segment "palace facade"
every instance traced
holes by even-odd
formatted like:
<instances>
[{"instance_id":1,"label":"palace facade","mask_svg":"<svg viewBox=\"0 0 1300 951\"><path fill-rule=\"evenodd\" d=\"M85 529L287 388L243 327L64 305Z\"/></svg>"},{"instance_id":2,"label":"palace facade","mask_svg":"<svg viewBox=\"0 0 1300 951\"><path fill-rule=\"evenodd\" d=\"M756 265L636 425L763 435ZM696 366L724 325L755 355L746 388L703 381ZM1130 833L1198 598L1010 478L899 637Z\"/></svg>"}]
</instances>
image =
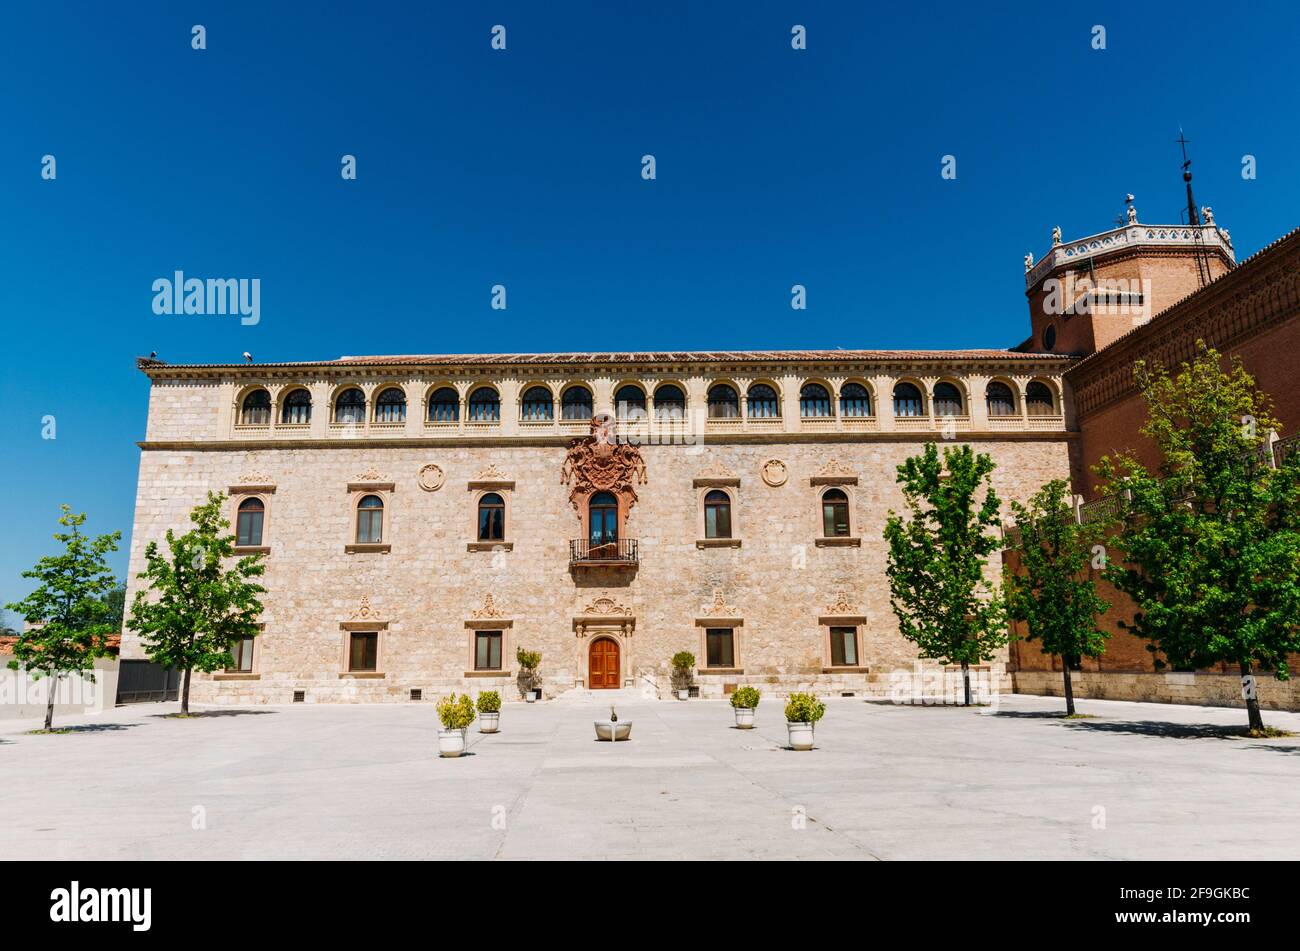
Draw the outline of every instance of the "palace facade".
<instances>
[{"instance_id":1,"label":"palace facade","mask_svg":"<svg viewBox=\"0 0 1300 951\"><path fill-rule=\"evenodd\" d=\"M1292 235L1238 267L1228 233L1212 222L1191 227L1142 225L1130 204L1127 224L1083 239L1054 242L1042 260L1024 259L1031 336L1015 348L985 350L588 353L373 356L300 363L185 365L139 360L152 385L131 545L129 602L148 542L188 527L188 512L212 491L224 492L241 553L261 552L266 564L263 631L238 649L230 671L196 675L191 695L198 702L391 701L430 699L450 690L512 689L518 648L538 652L544 694L631 687L668 696L672 654L691 651L700 695L722 697L740 685L887 697L893 672L930 666L901 635L889 604L883 529L889 511L903 507L895 468L927 442L968 443L997 462L992 481L1007 510L1053 478L1069 478L1085 500L1095 496L1090 467L1100 453L1142 447L1131 363L1140 355L1182 359L1198 337L1244 357L1265 387L1294 379L1300 239ZM1118 630L1106 655L1075 685L1078 694L1235 703L1223 671L1172 693L1140 643ZM1001 687L1042 693L1058 689L1059 664L1032 644L1012 643L986 670ZM1295 694L1268 688L1267 705L1296 706ZM128 630L121 657L145 656ZM1288 403L1278 413L1287 425L1299 421Z\"/></svg>"},{"instance_id":2,"label":"palace facade","mask_svg":"<svg viewBox=\"0 0 1300 951\"><path fill-rule=\"evenodd\" d=\"M515 681L515 648L540 652L544 694L608 687L668 690L669 660L679 650L695 654L701 695L717 697L746 682L781 691L809 686L858 694L887 687L888 672L913 665L917 652L900 637L888 600L882 531L888 510L902 507L895 468L929 440L970 442L997 459L996 489L1004 499L1024 499L1048 479L1068 473L1072 428L1061 386L1070 357L1003 350L833 352L599 353L354 357L315 363L181 366L141 360L152 385L130 564L132 598L147 542L186 528L188 512L211 491L224 492L241 551L264 553L264 631L237 652L234 670L195 677L195 700L268 702L405 700L463 689L503 688ZM127 631L121 656L141 657L140 646Z\"/></svg>"}]
</instances>

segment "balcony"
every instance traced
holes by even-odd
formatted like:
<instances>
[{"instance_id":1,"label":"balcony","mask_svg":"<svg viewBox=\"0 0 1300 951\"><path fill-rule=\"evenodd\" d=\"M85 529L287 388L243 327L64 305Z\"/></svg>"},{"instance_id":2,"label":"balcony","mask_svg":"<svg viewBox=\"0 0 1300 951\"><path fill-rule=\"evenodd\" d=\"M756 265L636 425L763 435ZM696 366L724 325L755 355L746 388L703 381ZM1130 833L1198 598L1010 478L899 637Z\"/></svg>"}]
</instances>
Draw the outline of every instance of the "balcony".
<instances>
[{"instance_id":1,"label":"balcony","mask_svg":"<svg viewBox=\"0 0 1300 951\"><path fill-rule=\"evenodd\" d=\"M622 538L611 541L595 541L583 538L570 541L570 568L636 568L639 562L637 540Z\"/></svg>"}]
</instances>

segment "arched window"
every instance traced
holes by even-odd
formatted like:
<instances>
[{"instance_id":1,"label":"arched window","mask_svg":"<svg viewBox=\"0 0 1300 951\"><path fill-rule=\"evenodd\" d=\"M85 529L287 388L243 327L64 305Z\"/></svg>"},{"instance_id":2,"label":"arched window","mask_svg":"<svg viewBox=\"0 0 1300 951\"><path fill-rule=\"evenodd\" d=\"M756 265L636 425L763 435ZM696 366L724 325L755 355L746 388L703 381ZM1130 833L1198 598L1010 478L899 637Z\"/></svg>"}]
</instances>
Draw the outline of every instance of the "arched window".
<instances>
[{"instance_id":1,"label":"arched window","mask_svg":"<svg viewBox=\"0 0 1300 951\"><path fill-rule=\"evenodd\" d=\"M1028 415L1033 416L1050 416L1056 414L1054 396L1050 387L1040 381L1031 381L1026 388L1026 404Z\"/></svg>"},{"instance_id":2,"label":"arched window","mask_svg":"<svg viewBox=\"0 0 1300 951\"><path fill-rule=\"evenodd\" d=\"M580 385L573 385L564 390L562 394L562 418L567 421L588 421L594 416L594 407L592 393L587 387Z\"/></svg>"},{"instance_id":3,"label":"arched window","mask_svg":"<svg viewBox=\"0 0 1300 951\"><path fill-rule=\"evenodd\" d=\"M935 385L933 394L934 412L936 416L957 416L963 414L963 405L961 392L953 383L941 382Z\"/></svg>"},{"instance_id":4,"label":"arched window","mask_svg":"<svg viewBox=\"0 0 1300 951\"><path fill-rule=\"evenodd\" d=\"M281 423L288 425L305 425L310 423L312 402L310 392L305 389L300 388L294 390L285 397L282 403L281 418Z\"/></svg>"},{"instance_id":5,"label":"arched window","mask_svg":"<svg viewBox=\"0 0 1300 951\"><path fill-rule=\"evenodd\" d=\"M726 492L719 489L715 489L708 492L704 497L705 538L727 539L732 537L731 520L731 498Z\"/></svg>"},{"instance_id":6,"label":"arched window","mask_svg":"<svg viewBox=\"0 0 1300 951\"><path fill-rule=\"evenodd\" d=\"M269 425L271 418L271 400L269 392L264 389L255 389L245 396L241 405L240 421L241 425Z\"/></svg>"},{"instance_id":7,"label":"arched window","mask_svg":"<svg viewBox=\"0 0 1300 951\"><path fill-rule=\"evenodd\" d=\"M618 537L618 508L616 496L608 492L599 492L590 497L588 506L589 512L589 536L592 546L616 542Z\"/></svg>"},{"instance_id":8,"label":"arched window","mask_svg":"<svg viewBox=\"0 0 1300 951\"><path fill-rule=\"evenodd\" d=\"M894 413L895 417L919 417L925 415L925 410L923 397L918 387L911 383L901 382L895 385L893 393Z\"/></svg>"},{"instance_id":9,"label":"arched window","mask_svg":"<svg viewBox=\"0 0 1300 951\"><path fill-rule=\"evenodd\" d=\"M448 423L459 421L459 398L456 390L450 387L441 387L432 394L429 401L429 421L434 422Z\"/></svg>"},{"instance_id":10,"label":"arched window","mask_svg":"<svg viewBox=\"0 0 1300 951\"><path fill-rule=\"evenodd\" d=\"M828 417L832 415L830 395L825 387L816 383L806 383L800 389L800 417L805 418Z\"/></svg>"},{"instance_id":11,"label":"arched window","mask_svg":"<svg viewBox=\"0 0 1300 951\"><path fill-rule=\"evenodd\" d=\"M543 386L534 386L526 390L521 400L521 419L525 421L540 422L548 422L554 420L554 402L551 392Z\"/></svg>"},{"instance_id":12,"label":"arched window","mask_svg":"<svg viewBox=\"0 0 1300 951\"><path fill-rule=\"evenodd\" d=\"M642 418L646 415L646 400L645 393L637 386L629 384L621 387L614 393L614 399L617 417L621 420L634 420Z\"/></svg>"},{"instance_id":13,"label":"arched window","mask_svg":"<svg viewBox=\"0 0 1300 951\"><path fill-rule=\"evenodd\" d=\"M998 381L991 381L986 388L986 403L988 415L993 417L1017 416L1014 396L1010 387L1005 383Z\"/></svg>"},{"instance_id":14,"label":"arched window","mask_svg":"<svg viewBox=\"0 0 1300 951\"><path fill-rule=\"evenodd\" d=\"M832 488L824 492L822 496L822 509L823 533L825 537L844 537L850 534L849 508L847 495L842 489Z\"/></svg>"},{"instance_id":15,"label":"arched window","mask_svg":"<svg viewBox=\"0 0 1300 951\"><path fill-rule=\"evenodd\" d=\"M334 421L340 423L345 423L359 425L365 422L365 396L359 388L353 387L345 390L337 397L335 404Z\"/></svg>"},{"instance_id":16,"label":"arched window","mask_svg":"<svg viewBox=\"0 0 1300 951\"><path fill-rule=\"evenodd\" d=\"M471 422L500 422L500 400L497 391L489 386L482 386L471 393L468 403L468 417Z\"/></svg>"},{"instance_id":17,"label":"arched window","mask_svg":"<svg viewBox=\"0 0 1300 951\"><path fill-rule=\"evenodd\" d=\"M237 512L237 546L256 547L262 545L263 529L265 510L262 500L258 498L249 498L244 500L239 504Z\"/></svg>"},{"instance_id":18,"label":"arched window","mask_svg":"<svg viewBox=\"0 0 1300 951\"><path fill-rule=\"evenodd\" d=\"M747 392L747 417L752 419L759 418L780 418L780 406L776 392L770 385L760 383L751 385Z\"/></svg>"},{"instance_id":19,"label":"arched window","mask_svg":"<svg viewBox=\"0 0 1300 951\"><path fill-rule=\"evenodd\" d=\"M383 517L384 503L380 497L373 495L369 495L362 498L358 504L357 515L356 542L360 544L380 544L383 539Z\"/></svg>"},{"instance_id":20,"label":"arched window","mask_svg":"<svg viewBox=\"0 0 1300 951\"><path fill-rule=\"evenodd\" d=\"M840 396L840 410L841 416L859 418L872 416L870 394L866 387L857 383L848 383L841 387Z\"/></svg>"},{"instance_id":21,"label":"arched window","mask_svg":"<svg viewBox=\"0 0 1300 951\"><path fill-rule=\"evenodd\" d=\"M685 412L685 397L683 392L678 386L671 384L661 385L654 393L655 418L659 420L680 420L684 418Z\"/></svg>"},{"instance_id":22,"label":"arched window","mask_svg":"<svg viewBox=\"0 0 1300 951\"><path fill-rule=\"evenodd\" d=\"M380 423L399 423L404 421L406 417L406 396L402 389L395 387L390 387L383 390L376 401L375 414L375 422Z\"/></svg>"},{"instance_id":23,"label":"arched window","mask_svg":"<svg viewBox=\"0 0 1300 951\"><path fill-rule=\"evenodd\" d=\"M709 418L736 418L740 416L739 399L736 390L731 386L724 384L716 384L707 391L707 412Z\"/></svg>"},{"instance_id":24,"label":"arched window","mask_svg":"<svg viewBox=\"0 0 1300 951\"><path fill-rule=\"evenodd\" d=\"M505 506L503 497L496 493L486 493L479 499L478 508L478 541L499 541L505 539L504 526Z\"/></svg>"}]
</instances>

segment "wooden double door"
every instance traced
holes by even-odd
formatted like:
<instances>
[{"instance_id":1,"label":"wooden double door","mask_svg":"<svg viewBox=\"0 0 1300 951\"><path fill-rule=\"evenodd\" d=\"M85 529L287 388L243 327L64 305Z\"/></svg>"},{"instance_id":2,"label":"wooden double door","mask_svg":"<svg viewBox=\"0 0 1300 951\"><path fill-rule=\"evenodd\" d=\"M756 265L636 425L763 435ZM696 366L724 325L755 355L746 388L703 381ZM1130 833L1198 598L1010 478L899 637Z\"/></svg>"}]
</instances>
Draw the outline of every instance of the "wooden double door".
<instances>
[{"instance_id":1,"label":"wooden double door","mask_svg":"<svg viewBox=\"0 0 1300 951\"><path fill-rule=\"evenodd\" d=\"M609 637L599 637L592 642L589 649L589 666L588 689L615 689L621 686L620 648L617 641Z\"/></svg>"}]
</instances>

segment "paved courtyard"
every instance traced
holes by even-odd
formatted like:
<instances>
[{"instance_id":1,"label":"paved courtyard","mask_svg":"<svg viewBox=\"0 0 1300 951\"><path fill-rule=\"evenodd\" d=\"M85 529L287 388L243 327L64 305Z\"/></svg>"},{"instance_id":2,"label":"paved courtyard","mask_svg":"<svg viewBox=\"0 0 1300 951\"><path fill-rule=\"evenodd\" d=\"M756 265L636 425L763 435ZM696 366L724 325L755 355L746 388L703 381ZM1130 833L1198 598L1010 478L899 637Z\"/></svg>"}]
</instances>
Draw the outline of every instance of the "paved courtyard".
<instances>
[{"instance_id":1,"label":"paved courtyard","mask_svg":"<svg viewBox=\"0 0 1300 951\"><path fill-rule=\"evenodd\" d=\"M31 722L0 721L0 858L258 859L593 858L1095 859L1194 858L1292 859L1300 852L1300 737L1258 740L1232 735L1245 718L1241 710L1093 701L1079 703L1095 719L1061 720L1056 698L1004 697L996 712L831 700L812 753L788 751L780 704L771 698L759 707L755 731L737 731L725 702L627 701L619 717L635 721L631 743L596 743L592 723L604 705L564 701L505 705L498 735L470 734L470 755L455 761L436 758L433 704L212 709L189 721L167 718L177 704L141 705L97 717L64 718L71 735L25 735ZM1265 711L1268 724L1300 732L1300 715Z\"/></svg>"}]
</instances>

